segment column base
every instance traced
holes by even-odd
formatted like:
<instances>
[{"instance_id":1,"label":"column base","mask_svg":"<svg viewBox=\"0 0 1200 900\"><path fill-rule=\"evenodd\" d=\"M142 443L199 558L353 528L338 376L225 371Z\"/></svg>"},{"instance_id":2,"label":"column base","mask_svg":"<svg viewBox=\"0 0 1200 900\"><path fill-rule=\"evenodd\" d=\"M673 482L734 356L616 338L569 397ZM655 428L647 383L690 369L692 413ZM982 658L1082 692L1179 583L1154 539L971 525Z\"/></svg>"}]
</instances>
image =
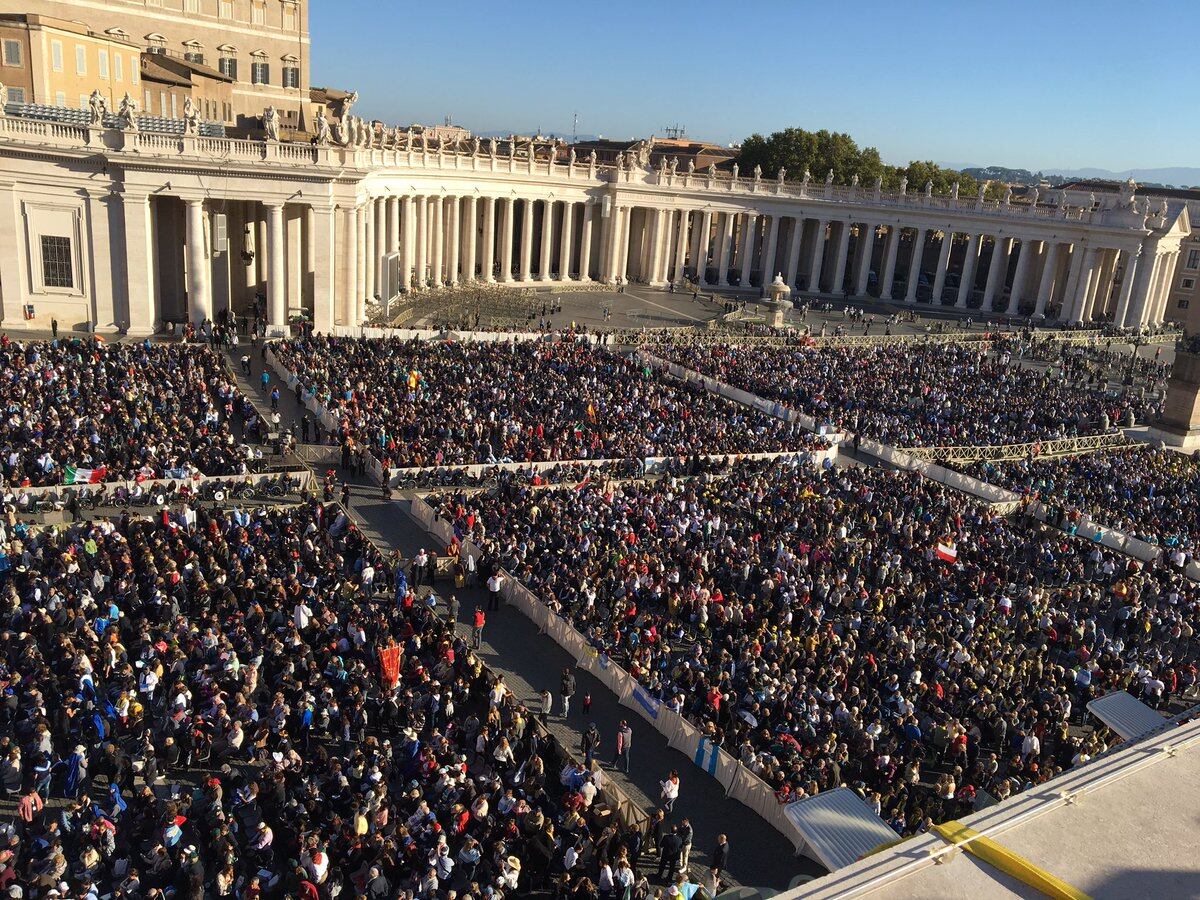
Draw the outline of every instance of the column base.
<instances>
[{"instance_id":1,"label":"column base","mask_svg":"<svg viewBox=\"0 0 1200 900\"><path fill-rule=\"evenodd\" d=\"M153 326L139 325L137 326L129 326L124 331L124 335L130 337L149 337L156 334L158 329Z\"/></svg>"},{"instance_id":2,"label":"column base","mask_svg":"<svg viewBox=\"0 0 1200 900\"><path fill-rule=\"evenodd\" d=\"M286 337L288 332L285 327L277 325L268 325L266 334L268 338L281 338Z\"/></svg>"}]
</instances>

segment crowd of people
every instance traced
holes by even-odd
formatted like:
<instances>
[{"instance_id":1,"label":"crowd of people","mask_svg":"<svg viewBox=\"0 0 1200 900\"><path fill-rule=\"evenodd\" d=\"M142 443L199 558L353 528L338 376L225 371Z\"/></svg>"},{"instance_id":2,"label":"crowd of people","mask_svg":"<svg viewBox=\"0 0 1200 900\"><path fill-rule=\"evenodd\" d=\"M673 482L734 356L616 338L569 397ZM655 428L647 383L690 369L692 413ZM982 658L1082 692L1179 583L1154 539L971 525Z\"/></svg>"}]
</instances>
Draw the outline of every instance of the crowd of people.
<instances>
[{"instance_id":1,"label":"crowd of people","mask_svg":"<svg viewBox=\"0 0 1200 900\"><path fill-rule=\"evenodd\" d=\"M1200 538L1200 465L1196 457L1146 445L1134 445L1063 457L1025 459L1005 462L979 461L966 468L968 474L1052 506L1085 512L1100 525L1117 530L1144 541L1193 553Z\"/></svg>"},{"instance_id":2,"label":"crowd of people","mask_svg":"<svg viewBox=\"0 0 1200 900\"><path fill-rule=\"evenodd\" d=\"M733 403L692 385L664 380L630 360L575 338L555 342L471 343L342 338L320 335L307 339L282 341L271 346L281 363L299 379L298 387L340 419L340 439L367 446L387 469L485 463L682 456L701 450L713 454L790 451L816 448L818 440L794 425Z\"/></svg>"},{"instance_id":3,"label":"crowd of people","mask_svg":"<svg viewBox=\"0 0 1200 900\"><path fill-rule=\"evenodd\" d=\"M690 478L536 491L515 485L489 493L446 493L432 501L460 535L504 567L672 709L681 712L778 790L781 800L802 798L846 783L857 789L901 835L967 812L987 794L1000 800L1104 751L1105 736L1081 727L1087 700L1122 687L1158 708L1195 685L1200 591L1169 564L1152 567L1053 530L1001 515L917 474L742 461L725 473Z\"/></svg>"},{"instance_id":4,"label":"crowd of people","mask_svg":"<svg viewBox=\"0 0 1200 900\"><path fill-rule=\"evenodd\" d=\"M207 475L244 474L254 457L245 441L260 438L263 424L223 366L218 352L210 346L143 342L107 344L91 339L69 338L50 341L15 341L0 335L0 408L0 454L5 484L41 486L75 482L143 478L187 478L196 473Z\"/></svg>"},{"instance_id":5,"label":"crowd of people","mask_svg":"<svg viewBox=\"0 0 1200 900\"><path fill-rule=\"evenodd\" d=\"M595 850L602 835L588 834L576 787L562 787L558 766L524 706L482 663L432 599L419 599L395 563L369 543L338 508L315 503L261 509L179 508L152 518L88 521L60 529L0 524L0 788L18 813L0 826L0 889L6 897L235 898L493 898L520 895L571 848ZM624 857L620 842L606 834L603 851L616 867Z\"/></svg>"},{"instance_id":6,"label":"crowd of people","mask_svg":"<svg viewBox=\"0 0 1200 900\"><path fill-rule=\"evenodd\" d=\"M1066 373L1019 365L1013 358L1017 340L998 341L992 350L981 344L916 342L897 345L840 347L688 344L679 342L660 343L647 348L655 355L880 442L898 447L971 446L1025 443L1104 431L1113 425L1144 421L1154 413L1154 403L1141 394L1077 382Z\"/></svg>"}]
</instances>

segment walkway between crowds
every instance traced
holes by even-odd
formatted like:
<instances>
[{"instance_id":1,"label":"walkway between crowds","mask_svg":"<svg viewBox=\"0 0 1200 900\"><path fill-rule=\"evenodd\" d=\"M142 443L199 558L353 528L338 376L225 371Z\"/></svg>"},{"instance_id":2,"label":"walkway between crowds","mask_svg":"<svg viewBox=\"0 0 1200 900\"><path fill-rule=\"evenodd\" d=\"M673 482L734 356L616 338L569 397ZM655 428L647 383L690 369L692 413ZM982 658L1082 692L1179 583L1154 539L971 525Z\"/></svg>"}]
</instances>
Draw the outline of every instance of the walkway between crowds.
<instances>
[{"instance_id":1,"label":"walkway between crowds","mask_svg":"<svg viewBox=\"0 0 1200 900\"><path fill-rule=\"evenodd\" d=\"M668 746L666 740L632 711L622 707L604 685L582 670L576 670L577 689L569 721L555 714L546 722L553 735L572 752L579 753L581 736L589 722L595 722L603 738L598 758L610 763L615 751L616 725L625 719L634 731L630 776L606 768L606 774L617 779L627 794L649 812L657 806L660 783L673 768L679 771L682 789L671 822L688 818L695 832L691 869L698 879L720 833L728 835L730 846L729 879L746 885L782 888L797 874L819 875L822 870L815 863L796 855L789 841L738 801L726 797L718 782L704 774L684 755ZM504 607L498 612L488 613L481 654L487 666L504 675L507 687L532 709L538 709L540 691L549 689L555 697L555 713L559 711L558 689L562 670L574 660L516 609ZM379 487L366 480L350 479L352 513L366 536L380 546L397 549L408 559L421 549L446 551L407 514L406 503L383 501ZM441 581L434 587L441 598L456 592L460 602L459 629L468 630L476 602L486 606L485 591L472 587L454 592L452 584ZM266 407L260 383L262 364L258 349L252 351L252 376L244 378L238 362L248 349L241 347L231 350L231 363L242 389ZM282 384L279 408L286 428L305 412ZM586 717L582 712L583 698L592 695L592 709ZM278 381L272 372L272 387Z\"/></svg>"}]
</instances>

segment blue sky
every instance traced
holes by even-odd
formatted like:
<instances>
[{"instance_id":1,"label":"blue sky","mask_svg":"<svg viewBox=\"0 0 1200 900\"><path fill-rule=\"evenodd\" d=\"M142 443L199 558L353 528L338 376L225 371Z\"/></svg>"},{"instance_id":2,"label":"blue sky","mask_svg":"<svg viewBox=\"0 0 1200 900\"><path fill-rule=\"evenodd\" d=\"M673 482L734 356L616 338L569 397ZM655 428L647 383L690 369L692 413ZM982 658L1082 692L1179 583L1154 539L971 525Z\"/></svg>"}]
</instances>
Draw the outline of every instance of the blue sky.
<instances>
[{"instance_id":1,"label":"blue sky","mask_svg":"<svg viewBox=\"0 0 1200 900\"><path fill-rule=\"evenodd\" d=\"M676 4L619 0L565 3L475 0L313 0L309 21L313 39L313 83L359 90L358 112L393 122L440 122L446 114L472 130L570 133L575 112L581 133L620 137L662 134L665 125L683 123L692 137L728 142L789 126L846 131L896 164L919 158L954 164L993 164L1034 168L1200 166L1200 117L1187 104L1200 31L1198 0L956 0L866 0Z\"/></svg>"}]
</instances>

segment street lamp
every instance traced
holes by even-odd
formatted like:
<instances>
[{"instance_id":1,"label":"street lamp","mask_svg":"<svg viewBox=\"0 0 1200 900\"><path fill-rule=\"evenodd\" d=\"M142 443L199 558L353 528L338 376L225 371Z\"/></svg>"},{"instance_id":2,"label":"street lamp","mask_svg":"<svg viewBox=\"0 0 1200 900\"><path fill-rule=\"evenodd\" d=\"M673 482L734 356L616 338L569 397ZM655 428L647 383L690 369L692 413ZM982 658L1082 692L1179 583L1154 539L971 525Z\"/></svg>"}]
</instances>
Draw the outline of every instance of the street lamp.
<instances>
[{"instance_id":1,"label":"street lamp","mask_svg":"<svg viewBox=\"0 0 1200 900\"><path fill-rule=\"evenodd\" d=\"M1129 387L1134 384L1134 369L1140 348L1149 343L1146 333L1145 328L1139 328L1134 334L1131 340L1132 348L1128 369L1124 381L1124 386Z\"/></svg>"}]
</instances>

